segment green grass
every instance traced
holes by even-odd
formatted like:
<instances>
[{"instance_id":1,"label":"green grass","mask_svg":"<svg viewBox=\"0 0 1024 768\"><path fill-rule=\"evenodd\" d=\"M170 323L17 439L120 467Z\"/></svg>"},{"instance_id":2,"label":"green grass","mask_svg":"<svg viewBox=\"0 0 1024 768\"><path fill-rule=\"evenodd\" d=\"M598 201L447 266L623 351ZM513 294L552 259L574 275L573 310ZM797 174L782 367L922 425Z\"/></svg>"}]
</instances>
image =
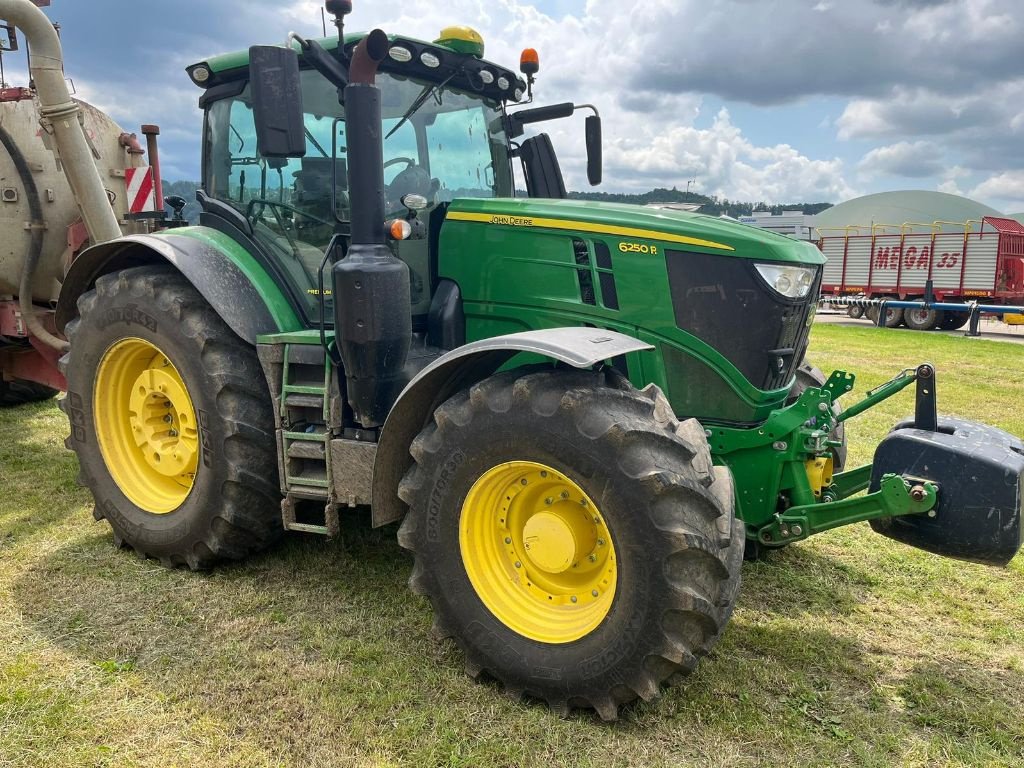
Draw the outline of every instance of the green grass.
<instances>
[{"instance_id":1,"label":"green grass","mask_svg":"<svg viewBox=\"0 0 1024 768\"><path fill-rule=\"evenodd\" d=\"M76 459L62 447L66 421L53 403L0 413L0 766L193 766L460 765L464 766L629 765L1024 765L1024 557L1002 571L938 558L885 540L863 524L825 534L744 568L744 585L737 610L719 646L682 685L667 690L659 703L629 707L618 724L605 725L586 712L561 720L536 704L512 702L492 685L474 683L462 674L460 656L451 645L430 639L430 607L405 589L411 562L394 542L394 528L371 531L365 513L347 520L339 543L296 535L268 554L203 575L167 570L113 548L109 528L92 520L89 494L75 485ZM937 364L940 410L991 423L1024 435L1024 346L894 331L818 326L810 357L825 371L840 367L858 373L858 393L925 359ZM910 391L849 423L851 461L865 461L891 424L913 410Z\"/></svg>"}]
</instances>

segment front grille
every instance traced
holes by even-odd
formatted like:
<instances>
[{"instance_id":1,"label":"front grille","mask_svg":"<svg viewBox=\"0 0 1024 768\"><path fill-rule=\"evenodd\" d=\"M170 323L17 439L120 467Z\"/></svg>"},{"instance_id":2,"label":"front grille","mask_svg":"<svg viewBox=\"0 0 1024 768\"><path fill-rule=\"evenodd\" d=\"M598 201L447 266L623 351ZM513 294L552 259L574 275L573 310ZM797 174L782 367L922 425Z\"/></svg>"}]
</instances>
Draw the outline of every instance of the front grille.
<instances>
[{"instance_id":1,"label":"front grille","mask_svg":"<svg viewBox=\"0 0 1024 768\"><path fill-rule=\"evenodd\" d=\"M817 296L820 272L807 298L796 300L785 299L767 286L757 273L752 261L736 257L668 250L666 255L675 319L678 327L707 343L730 361L754 385L763 390L780 389L791 379L807 345L813 297Z\"/></svg>"}]
</instances>

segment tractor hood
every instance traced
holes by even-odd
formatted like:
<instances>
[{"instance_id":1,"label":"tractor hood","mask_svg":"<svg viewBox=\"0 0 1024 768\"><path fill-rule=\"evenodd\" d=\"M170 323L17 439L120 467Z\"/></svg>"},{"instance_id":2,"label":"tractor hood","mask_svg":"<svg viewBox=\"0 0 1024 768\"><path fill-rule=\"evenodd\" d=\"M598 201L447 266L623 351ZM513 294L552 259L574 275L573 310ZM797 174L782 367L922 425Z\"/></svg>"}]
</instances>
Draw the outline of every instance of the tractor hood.
<instances>
[{"instance_id":1,"label":"tractor hood","mask_svg":"<svg viewBox=\"0 0 1024 768\"><path fill-rule=\"evenodd\" d=\"M447 211L447 220L475 222L502 227L543 229L597 234L620 238L630 242L653 242L688 250L704 251L743 258L815 265L824 264L824 256L815 246L743 224L695 213L625 204L587 201L498 198L494 199L456 199Z\"/></svg>"}]
</instances>

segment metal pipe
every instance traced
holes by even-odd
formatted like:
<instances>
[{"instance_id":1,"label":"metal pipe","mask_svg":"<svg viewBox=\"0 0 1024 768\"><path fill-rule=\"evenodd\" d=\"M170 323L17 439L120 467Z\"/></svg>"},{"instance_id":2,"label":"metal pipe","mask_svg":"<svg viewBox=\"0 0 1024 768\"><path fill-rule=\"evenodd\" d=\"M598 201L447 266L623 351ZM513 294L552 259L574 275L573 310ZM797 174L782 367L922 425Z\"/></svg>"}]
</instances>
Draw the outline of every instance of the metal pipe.
<instances>
[{"instance_id":1,"label":"metal pipe","mask_svg":"<svg viewBox=\"0 0 1024 768\"><path fill-rule=\"evenodd\" d=\"M80 109L70 96L64 77L62 51L58 35L49 19L29 0L0 0L0 17L19 28L25 36L31 51L31 75L37 91L44 130L51 134L64 171L93 244L111 240L121 235L119 225L111 207L101 178L97 170L80 121Z\"/></svg>"},{"instance_id":2,"label":"metal pipe","mask_svg":"<svg viewBox=\"0 0 1024 768\"><path fill-rule=\"evenodd\" d=\"M157 211L164 211L164 196L162 188L162 178L157 137L161 134L159 126L151 124L141 125L141 132L146 136L149 164L152 169L155 194L155 204Z\"/></svg>"},{"instance_id":3,"label":"metal pipe","mask_svg":"<svg viewBox=\"0 0 1024 768\"><path fill-rule=\"evenodd\" d=\"M970 311L976 309L981 312L991 314L1024 314L1024 306L1008 305L992 305L972 303L931 302L919 301L906 301L891 299L861 299L854 297L845 298L823 297L822 301L827 304L834 304L842 306L847 306L851 304L859 306L879 306L884 302L886 307L921 309L935 309L941 311Z\"/></svg>"},{"instance_id":4,"label":"metal pipe","mask_svg":"<svg viewBox=\"0 0 1024 768\"><path fill-rule=\"evenodd\" d=\"M358 44L353 55L345 97L351 229L351 244L386 244L385 213L380 93L374 84L378 65L387 55L388 43L386 34L379 30L374 30Z\"/></svg>"}]
</instances>

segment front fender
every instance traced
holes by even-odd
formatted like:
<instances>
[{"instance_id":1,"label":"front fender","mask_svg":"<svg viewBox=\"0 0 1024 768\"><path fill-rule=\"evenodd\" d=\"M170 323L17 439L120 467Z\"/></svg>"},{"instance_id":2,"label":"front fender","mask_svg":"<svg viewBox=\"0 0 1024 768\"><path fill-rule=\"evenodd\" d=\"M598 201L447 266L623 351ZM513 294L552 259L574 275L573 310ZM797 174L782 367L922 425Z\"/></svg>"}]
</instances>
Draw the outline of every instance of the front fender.
<instances>
[{"instance_id":1,"label":"front fender","mask_svg":"<svg viewBox=\"0 0 1024 768\"><path fill-rule=\"evenodd\" d=\"M189 227L148 235L130 235L96 245L86 250L74 261L63 282L56 310L57 328L62 331L67 323L77 315L77 299L91 288L99 276L125 268L164 263L172 265L189 281L240 338L255 345L257 335L298 330L302 326L295 308L283 290L249 252L227 235L206 227Z\"/></svg>"},{"instance_id":2,"label":"front fender","mask_svg":"<svg viewBox=\"0 0 1024 768\"><path fill-rule=\"evenodd\" d=\"M486 378L519 353L532 353L579 368L588 368L600 362L632 352L653 349L651 345L617 332L585 327L568 327L512 334L470 343L444 355L420 372L405 388L387 417L379 438L372 479L372 520L375 527L400 520L405 512L405 505L397 496L398 485L412 462L409 450L413 440L430 420L435 409L456 392Z\"/></svg>"}]
</instances>

